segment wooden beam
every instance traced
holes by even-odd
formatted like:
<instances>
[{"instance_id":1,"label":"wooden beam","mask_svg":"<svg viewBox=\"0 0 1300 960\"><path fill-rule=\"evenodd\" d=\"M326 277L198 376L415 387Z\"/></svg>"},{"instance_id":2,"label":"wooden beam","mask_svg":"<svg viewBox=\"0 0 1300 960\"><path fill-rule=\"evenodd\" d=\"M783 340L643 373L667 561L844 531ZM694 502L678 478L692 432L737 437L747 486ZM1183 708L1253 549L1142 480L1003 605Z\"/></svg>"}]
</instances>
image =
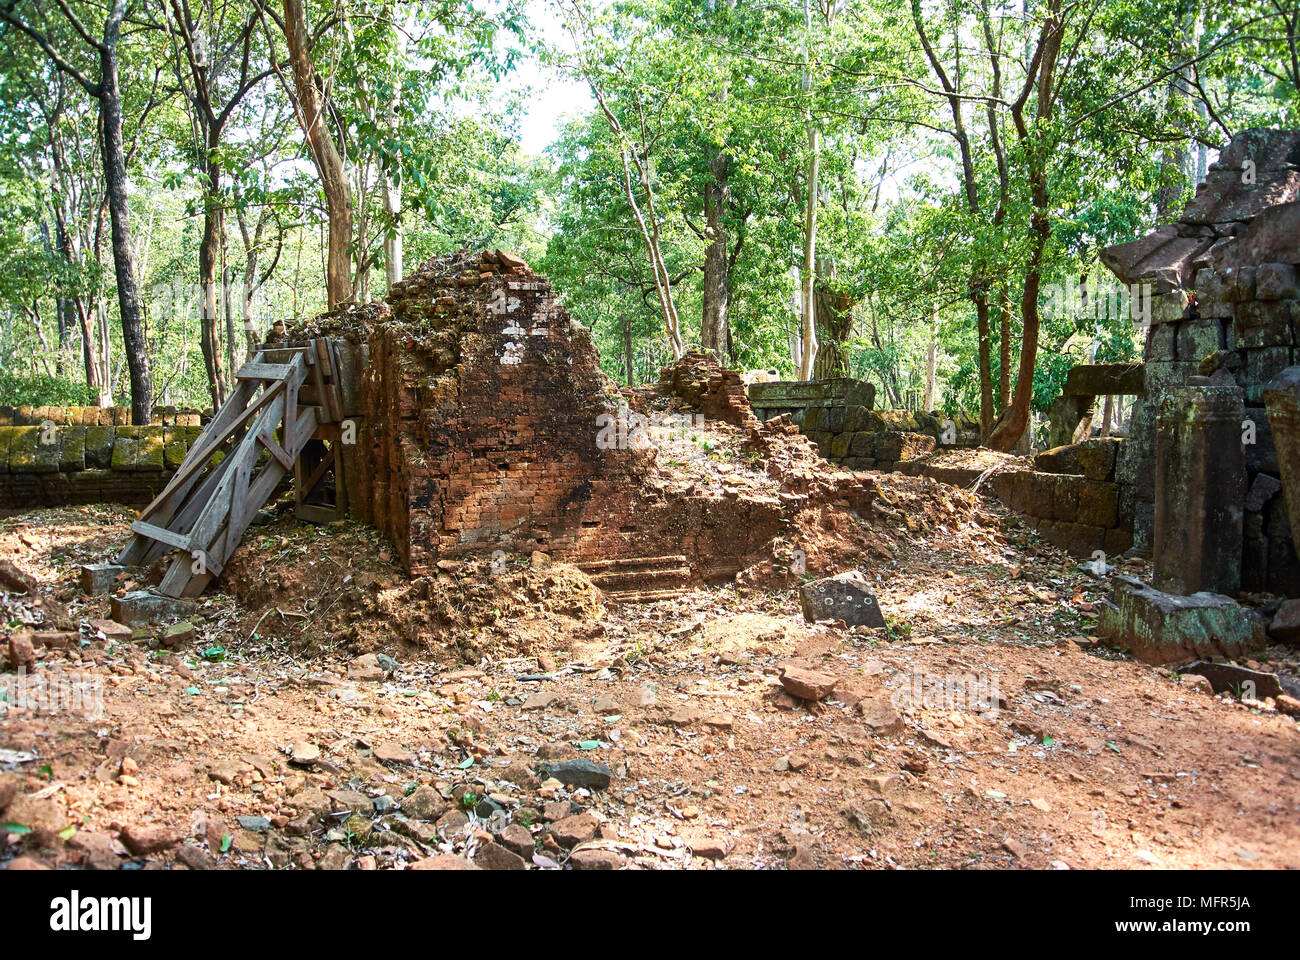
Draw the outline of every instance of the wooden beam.
<instances>
[{"instance_id":1,"label":"wooden beam","mask_svg":"<svg viewBox=\"0 0 1300 960\"><path fill-rule=\"evenodd\" d=\"M236 374L237 379L244 380L263 380L274 381L286 379L291 369L291 364L276 364L249 362L242 365Z\"/></svg>"},{"instance_id":2,"label":"wooden beam","mask_svg":"<svg viewBox=\"0 0 1300 960\"><path fill-rule=\"evenodd\" d=\"M190 537L137 519L131 525L131 530L136 534L150 538L172 547L183 550L190 550Z\"/></svg>"}]
</instances>

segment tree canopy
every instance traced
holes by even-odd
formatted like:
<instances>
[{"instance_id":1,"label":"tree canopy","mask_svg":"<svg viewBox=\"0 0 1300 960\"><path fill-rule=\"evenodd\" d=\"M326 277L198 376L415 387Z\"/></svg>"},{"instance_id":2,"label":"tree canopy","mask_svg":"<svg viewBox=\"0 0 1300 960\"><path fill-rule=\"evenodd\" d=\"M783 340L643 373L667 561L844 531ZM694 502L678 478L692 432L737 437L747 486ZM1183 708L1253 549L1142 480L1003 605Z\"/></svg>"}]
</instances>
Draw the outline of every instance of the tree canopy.
<instances>
[{"instance_id":1,"label":"tree canopy","mask_svg":"<svg viewBox=\"0 0 1300 960\"><path fill-rule=\"evenodd\" d=\"M1246 128L1297 124L1299 6L1262 0L1217 5L1203 0L775 0L534 0L109 0L15 0L0 9L0 403L131 402L138 420L155 404L218 405L246 352L273 322L377 298L422 258L463 247L510 247L552 278L572 314L593 329L607 373L624 382L642 383L683 350L700 345L734 367L776 369L783 378L847 375L871 380L887 404L970 414L991 445L1010 450L1054 396L1073 362L1136 357L1140 332L1130 320L1055 294L1106 282L1097 253L1176 214L1227 140ZM525 145L520 126L553 93L523 83L523 68L589 92L556 127L549 146Z\"/></svg>"}]
</instances>

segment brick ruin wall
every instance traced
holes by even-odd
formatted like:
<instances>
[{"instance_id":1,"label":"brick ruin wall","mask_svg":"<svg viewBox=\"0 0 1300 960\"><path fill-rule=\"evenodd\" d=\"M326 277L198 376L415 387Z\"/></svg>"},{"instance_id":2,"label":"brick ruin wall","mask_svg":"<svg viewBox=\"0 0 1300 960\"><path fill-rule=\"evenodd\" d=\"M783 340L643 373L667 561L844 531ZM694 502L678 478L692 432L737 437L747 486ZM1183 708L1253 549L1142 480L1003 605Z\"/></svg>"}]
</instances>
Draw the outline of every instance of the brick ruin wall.
<instances>
[{"instance_id":1,"label":"brick ruin wall","mask_svg":"<svg viewBox=\"0 0 1300 960\"><path fill-rule=\"evenodd\" d=\"M389 298L391 316L365 333L367 364L362 380L363 431L357 458L370 520L393 540L404 564L414 576L431 573L439 559L469 553L544 551L575 562L684 555L696 579L715 580L731 576L781 529L782 505L777 499L725 493L684 496L664 489L647 451L599 448L600 418L620 416L619 391L601 372L589 332L570 318L546 281L510 255L499 252L432 260L393 288Z\"/></svg>"},{"instance_id":2,"label":"brick ruin wall","mask_svg":"<svg viewBox=\"0 0 1300 960\"><path fill-rule=\"evenodd\" d=\"M1240 589L1300 597L1300 567L1287 514L1278 454L1263 401L1264 388L1277 374L1300 361L1300 296L1295 279L1300 257L1300 131L1256 130L1242 133L1225 149L1177 223L1164 226L1146 237L1102 251L1102 260L1125 284L1148 284L1152 293L1149 328L1145 345L1145 396L1137 399L1117 465L1121 520L1133 526L1135 545L1146 554L1152 552L1156 514L1157 435L1170 428L1192 401L1185 389L1215 384L1240 388L1241 419L1254 425L1254 442L1245 444L1245 494L1236 495L1241 510Z\"/></svg>"}]
</instances>

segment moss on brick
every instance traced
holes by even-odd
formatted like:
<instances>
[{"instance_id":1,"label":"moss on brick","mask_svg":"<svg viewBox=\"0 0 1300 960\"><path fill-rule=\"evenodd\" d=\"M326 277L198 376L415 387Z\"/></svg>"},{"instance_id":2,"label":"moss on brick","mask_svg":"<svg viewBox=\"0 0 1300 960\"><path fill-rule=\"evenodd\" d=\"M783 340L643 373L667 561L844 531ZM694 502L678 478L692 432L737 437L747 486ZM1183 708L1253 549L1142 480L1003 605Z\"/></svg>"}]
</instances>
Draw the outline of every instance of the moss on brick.
<instances>
[{"instance_id":1,"label":"moss on brick","mask_svg":"<svg viewBox=\"0 0 1300 960\"><path fill-rule=\"evenodd\" d=\"M61 472L79 471L85 468L85 428L80 426L70 426L59 430L62 441L62 447L59 468Z\"/></svg>"},{"instance_id":2,"label":"moss on brick","mask_svg":"<svg viewBox=\"0 0 1300 960\"><path fill-rule=\"evenodd\" d=\"M111 464L115 435L115 429L110 426L87 426L84 431L83 438L85 463L88 468L107 469Z\"/></svg>"},{"instance_id":3,"label":"moss on brick","mask_svg":"<svg viewBox=\"0 0 1300 960\"><path fill-rule=\"evenodd\" d=\"M14 428L15 432L11 438L9 461L10 472L38 473L58 471L61 446L58 442L57 431L55 437L55 443L41 444L42 429L36 426Z\"/></svg>"},{"instance_id":4,"label":"moss on brick","mask_svg":"<svg viewBox=\"0 0 1300 960\"><path fill-rule=\"evenodd\" d=\"M112 451L110 468L117 471L130 471L135 469L136 450L137 442L129 428L117 428Z\"/></svg>"}]
</instances>

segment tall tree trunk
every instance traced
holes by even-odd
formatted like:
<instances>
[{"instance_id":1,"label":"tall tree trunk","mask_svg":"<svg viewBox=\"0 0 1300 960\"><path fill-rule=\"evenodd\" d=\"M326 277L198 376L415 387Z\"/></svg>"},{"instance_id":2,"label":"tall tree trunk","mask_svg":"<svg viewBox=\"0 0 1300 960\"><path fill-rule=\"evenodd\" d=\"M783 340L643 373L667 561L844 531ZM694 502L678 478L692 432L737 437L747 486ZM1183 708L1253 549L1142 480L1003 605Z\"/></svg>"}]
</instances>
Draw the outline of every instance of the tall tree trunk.
<instances>
[{"instance_id":1,"label":"tall tree trunk","mask_svg":"<svg viewBox=\"0 0 1300 960\"><path fill-rule=\"evenodd\" d=\"M55 297L55 315L57 334L53 371L56 376L61 377L65 376L65 361L70 331L69 317L67 311L68 301L63 292L63 285L61 280L56 286ZM39 231L46 256L52 261L67 258L62 249L56 250L48 221L43 216L39 222ZM36 329L40 332L39 322ZM58 227L56 219L56 231Z\"/></svg>"},{"instance_id":2,"label":"tall tree trunk","mask_svg":"<svg viewBox=\"0 0 1300 960\"><path fill-rule=\"evenodd\" d=\"M235 385L235 376L238 368L236 360L236 345L237 341L233 299L234 281L235 270L229 266L227 259L228 243L225 228L225 220L223 214L222 227L221 258L222 296L226 333L226 354L228 379L227 384L228 390L233 390Z\"/></svg>"},{"instance_id":3,"label":"tall tree trunk","mask_svg":"<svg viewBox=\"0 0 1300 960\"><path fill-rule=\"evenodd\" d=\"M994 403L991 364L991 332L989 303L986 289L980 289L975 286L983 281L977 274L971 277L971 287L975 290L971 295L976 310L977 324L980 399L980 413L981 438L987 440L993 429L994 419Z\"/></svg>"},{"instance_id":4,"label":"tall tree trunk","mask_svg":"<svg viewBox=\"0 0 1300 960\"><path fill-rule=\"evenodd\" d=\"M922 406L924 412L928 413L933 410L937 368L937 341L938 309L936 305L932 309L931 320L928 333L928 342L926 356L924 397Z\"/></svg>"},{"instance_id":5,"label":"tall tree trunk","mask_svg":"<svg viewBox=\"0 0 1300 960\"><path fill-rule=\"evenodd\" d=\"M625 312L621 319L625 367L628 386L635 386L636 382L633 358L633 345L630 318Z\"/></svg>"},{"instance_id":6,"label":"tall tree trunk","mask_svg":"<svg viewBox=\"0 0 1300 960\"><path fill-rule=\"evenodd\" d=\"M258 339L255 318L253 314L253 302L256 291L256 284L258 257L258 251L256 245L247 245L246 250L246 258L243 276L242 313L246 347L246 357L252 359L256 348Z\"/></svg>"},{"instance_id":7,"label":"tall tree trunk","mask_svg":"<svg viewBox=\"0 0 1300 960\"><path fill-rule=\"evenodd\" d=\"M221 239L220 167L213 149L210 129L204 123L204 138L209 145L206 169L207 183L204 195L204 229L199 248L200 318L200 344L205 363L208 388L214 411L224 403L226 389L218 325L220 310L218 279Z\"/></svg>"},{"instance_id":8,"label":"tall tree trunk","mask_svg":"<svg viewBox=\"0 0 1300 960\"><path fill-rule=\"evenodd\" d=\"M118 294L118 302L131 389L132 421L145 426L150 423L153 391L146 337L132 251L123 136L123 125L116 51L127 0L115 0L105 26L103 43L99 51L101 72L99 97L102 126L102 149L111 228L111 241Z\"/></svg>"},{"instance_id":9,"label":"tall tree trunk","mask_svg":"<svg viewBox=\"0 0 1300 960\"><path fill-rule=\"evenodd\" d=\"M1007 288L1003 285L999 291L999 319L1000 323L999 340L1000 360L999 383L999 416L1011 402L1010 372L1011 366L1011 307Z\"/></svg>"},{"instance_id":10,"label":"tall tree trunk","mask_svg":"<svg viewBox=\"0 0 1300 960\"><path fill-rule=\"evenodd\" d=\"M719 150L711 159L709 165L712 176L704 191L704 207L707 234L709 241L705 252L703 286L703 312L701 328L701 339L704 350L712 353L724 365L728 364L730 283L729 270L728 239L724 219L729 198L729 158Z\"/></svg>"},{"instance_id":11,"label":"tall tree trunk","mask_svg":"<svg viewBox=\"0 0 1300 960\"><path fill-rule=\"evenodd\" d=\"M326 199L328 230L326 277L328 307L332 309L352 298L351 255L353 224L353 207L344 162L327 127L324 102L319 91L311 54L310 43L303 0L283 0L284 21L283 25L294 83L296 113L301 126Z\"/></svg>"},{"instance_id":12,"label":"tall tree trunk","mask_svg":"<svg viewBox=\"0 0 1300 960\"><path fill-rule=\"evenodd\" d=\"M815 292L817 215L820 150L819 132L809 113L807 129L809 156L806 175L806 189L801 308L802 326L799 380L808 380L812 378L819 345L816 330Z\"/></svg>"},{"instance_id":13,"label":"tall tree trunk","mask_svg":"<svg viewBox=\"0 0 1300 960\"><path fill-rule=\"evenodd\" d=\"M384 247L386 279L389 288L402 279L404 268L404 229L401 218L402 188L400 161L394 161L399 165L395 168L385 168L382 177L382 188L384 208L390 222L385 234ZM388 107L388 120L390 131L396 136L400 115L402 85L400 75L393 85L393 94ZM405 62L405 32L399 29L396 33L397 41L397 58L399 63Z\"/></svg>"},{"instance_id":14,"label":"tall tree trunk","mask_svg":"<svg viewBox=\"0 0 1300 960\"><path fill-rule=\"evenodd\" d=\"M1045 250L1052 233L1047 171L1049 145L1034 139L1023 112L1030 91L1027 85L1011 110L1019 138L1026 147L1027 177L1032 208L1030 223L1030 246L1021 301L1022 328L1020 361L1013 399L986 444L995 451L1010 452L1018 444L1029 422L1040 325L1039 299ZM1054 105L1054 82L1064 28L1060 10L1060 0L1048 0L1046 15L1035 57L1038 69L1034 133L1041 137Z\"/></svg>"}]
</instances>

